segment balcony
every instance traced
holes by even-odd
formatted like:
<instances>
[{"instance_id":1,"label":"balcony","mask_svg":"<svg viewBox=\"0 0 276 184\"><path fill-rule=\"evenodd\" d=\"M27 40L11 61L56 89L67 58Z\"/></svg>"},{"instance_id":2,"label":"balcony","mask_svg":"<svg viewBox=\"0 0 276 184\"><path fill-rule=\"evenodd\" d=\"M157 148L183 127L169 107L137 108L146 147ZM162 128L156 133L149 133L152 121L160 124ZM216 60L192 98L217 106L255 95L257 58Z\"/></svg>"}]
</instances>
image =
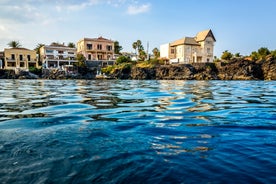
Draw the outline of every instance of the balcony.
<instances>
[{"instance_id":1,"label":"balcony","mask_svg":"<svg viewBox=\"0 0 276 184\"><path fill-rule=\"evenodd\" d=\"M9 62L15 62L17 61L13 58L6 58L6 61Z\"/></svg>"}]
</instances>

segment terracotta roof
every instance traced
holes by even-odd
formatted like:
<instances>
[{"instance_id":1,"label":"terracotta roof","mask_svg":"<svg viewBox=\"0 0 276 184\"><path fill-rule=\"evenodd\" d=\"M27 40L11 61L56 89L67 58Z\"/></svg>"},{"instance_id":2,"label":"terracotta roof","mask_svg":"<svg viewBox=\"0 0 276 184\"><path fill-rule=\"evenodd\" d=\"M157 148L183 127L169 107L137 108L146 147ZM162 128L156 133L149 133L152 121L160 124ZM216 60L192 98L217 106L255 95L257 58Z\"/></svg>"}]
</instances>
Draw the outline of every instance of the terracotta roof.
<instances>
[{"instance_id":1,"label":"terracotta roof","mask_svg":"<svg viewBox=\"0 0 276 184\"><path fill-rule=\"evenodd\" d=\"M95 41L99 41L112 42L112 43L115 42L109 39L104 38L100 36L101 37L95 38L83 38L83 40Z\"/></svg>"},{"instance_id":2,"label":"terracotta roof","mask_svg":"<svg viewBox=\"0 0 276 184\"><path fill-rule=\"evenodd\" d=\"M5 48L5 50L23 50L34 51L26 48L25 48Z\"/></svg>"},{"instance_id":3,"label":"terracotta roof","mask_svg":"<svg viewBox=\"0 0 276 184\"><path fill-rule=\"evenodd\" d=\"M210 36L213 37L214 41L216 41L216 40L210 28L209 30L205 30L198 33L197 34L195 38L195 40L198 42L203 41L207 38L206 37Z\"/></svg>"},{"instance_id":4,"label":"terracotta roof","mask_svg":"<svg viewBox=\"0 0 276 184\"><path fill-rule=\"evenodd\" d=\"M195 39L191 37L185 37L181 39L175 41L170 44L171 46L184 45L182 44L187 45L199 45L199 43L197 43Z\"/></svg>"}]
</instances>

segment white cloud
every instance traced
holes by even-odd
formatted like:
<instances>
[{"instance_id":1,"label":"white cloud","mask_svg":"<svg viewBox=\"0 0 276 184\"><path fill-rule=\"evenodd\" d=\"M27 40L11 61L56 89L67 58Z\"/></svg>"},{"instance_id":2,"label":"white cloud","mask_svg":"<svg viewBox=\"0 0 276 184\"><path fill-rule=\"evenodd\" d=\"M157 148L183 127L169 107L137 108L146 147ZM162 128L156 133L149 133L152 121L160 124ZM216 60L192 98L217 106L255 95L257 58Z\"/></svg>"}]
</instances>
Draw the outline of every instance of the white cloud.
<instances>
[{"instance_id":1,"label":"white cloud","mask_svg":"<svg viewBox=\"0 0 276 184\"><path fill-rule=\"evenodd\" d=\"M150 9L151 5L149 4L144 4L140 5L130 5L127 10L127 13L131 15L134 15L148 12Z\"/></svg>"}]
</instances>

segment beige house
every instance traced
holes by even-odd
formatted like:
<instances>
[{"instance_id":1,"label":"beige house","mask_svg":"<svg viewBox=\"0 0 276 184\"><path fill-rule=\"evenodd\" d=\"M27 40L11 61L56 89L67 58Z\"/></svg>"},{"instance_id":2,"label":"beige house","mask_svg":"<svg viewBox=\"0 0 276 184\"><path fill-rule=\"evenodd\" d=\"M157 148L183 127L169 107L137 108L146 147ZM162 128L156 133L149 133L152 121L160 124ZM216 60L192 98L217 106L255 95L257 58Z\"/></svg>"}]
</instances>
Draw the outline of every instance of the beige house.
<instances>
[{"instance_id":1,"label":"beige house","mask_svg":"<svg viewBox=\"0 0 276 184\"><path fill-rule=\"evenodd\" d=\"M206 30L201 32L200 32L194 37L185 37L181 39L175 41L171 43L165 44L160 46L160 57L162 58L166 58L170 60L170 63L200 63L213 62L214 44L216 40L211 30Z\"/></svg>"},{"instance_id":2,"label":"beige house","mask_svg":"<svg viewBox=\"0 0 276 184\"><path fill-rule=\"evenodd\" d=\"M59 68L61 69L65 67L63 66L70 66L74 63L77 62L76 57L76 55L77 49L75 48L68 47L62 44L60 44L54 43L56 44L46 45L40 48L40 59L43 64L43 67L46 68Z\"/></svg>"},{"instance_id":3,"label":"beige house","mask_svg":"<svg viewBox=\"0 0 276 184\"><path fill-rule=\"evenodd\" d=\"M99 38L84 38L78 41L77 44L77 53L83 54L88 61L95 61L112 60L114 56L114 41L101 37L97 37Z\"/></svg>"},{"instance_id":4,"label":"beige house","mask_svg":"<svg viewBox=\"0 0 276 184\"><path fill-rule=\"evenodd\" d=\"M38 62L36 54L36 51L27 49L25 48L10 48L8 49L4 49L5 63L4 62L5 69L20 69L27 70L31 67L39 68L38 67Z\"/></svg>"}]
</instances>

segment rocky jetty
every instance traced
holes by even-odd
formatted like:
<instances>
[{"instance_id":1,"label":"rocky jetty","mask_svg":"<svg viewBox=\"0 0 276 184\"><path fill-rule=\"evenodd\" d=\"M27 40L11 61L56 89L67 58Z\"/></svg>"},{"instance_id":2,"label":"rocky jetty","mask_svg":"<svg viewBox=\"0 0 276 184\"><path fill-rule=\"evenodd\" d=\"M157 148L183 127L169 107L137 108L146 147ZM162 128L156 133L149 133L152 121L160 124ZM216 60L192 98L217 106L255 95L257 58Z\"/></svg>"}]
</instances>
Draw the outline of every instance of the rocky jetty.
<instances>
[{"instance_id":1,"label":"rocky jetty","mask_svg":"<svg viewBox=\"0 0 276 184\"><path fill-rule=\"evenodd\" d=\"M242 59L234 59L228 62L204 63L184 64L162 65L157 65L153 67L145 68L147 67L137 67L135 66L127 70L123 69L117 69L113 72L112 77L118 79L131 79L144 80L148 79L167 80L276 80L276 60L269 60L260 62L256 62Z\"/></svg>"}]
</instances>

